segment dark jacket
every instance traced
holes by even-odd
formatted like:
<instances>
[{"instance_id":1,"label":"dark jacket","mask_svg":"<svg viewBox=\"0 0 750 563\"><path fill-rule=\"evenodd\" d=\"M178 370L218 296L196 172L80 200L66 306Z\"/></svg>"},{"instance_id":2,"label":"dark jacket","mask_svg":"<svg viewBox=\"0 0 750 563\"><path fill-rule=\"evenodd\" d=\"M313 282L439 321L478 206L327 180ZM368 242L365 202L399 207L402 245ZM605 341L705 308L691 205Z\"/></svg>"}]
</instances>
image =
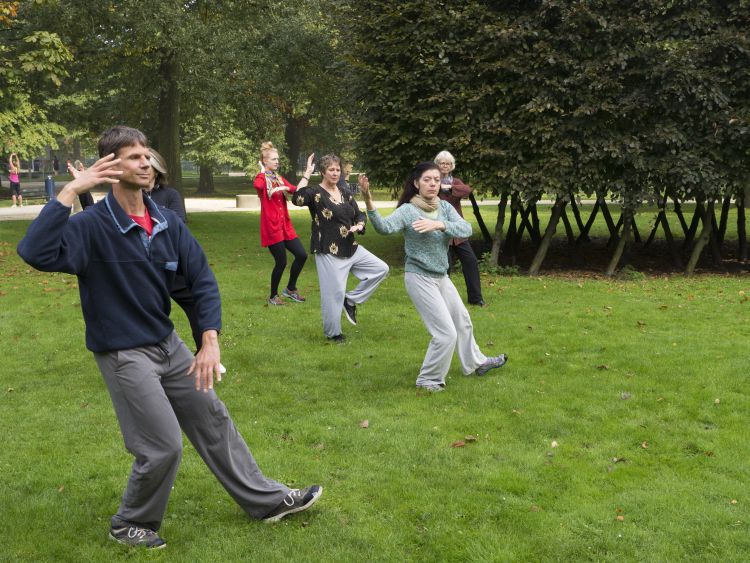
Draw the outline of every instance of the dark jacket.
<instances>
[{"instance_id":1,"label":"dark jacket","mask_svg":"<svg viewBox=\"0 0 750 563\"><path fill-rule=\"evenodd\" d=\"M86 325L86 346L92 352L105 352L156 344L169 335L174 327L169 317L171 306L170 291L176 273L184 275L196 301L198 322L201 331L221 328L221 305L217 283L201 247L180 219L170 210L159 208L147 197L143 198L154 223L151 237L127 215L111 193L85 212L70 216L70 208L54 200L45 205L37 219L33 221L18 247L18 253L30 265L42 271L58 271L77 275L83 314Z\"/></svg>"},{"instance_id":2,"label":"dark jacket","mask_svg":"<svg viewBox=\"0 0 750 563\"><path fill-rule=\"evenodd\" d=\"M358 223L366 223L367 217L365 213L359 210L357 203L350 193L340 190L342 199L341 203L336 203L332 201L327 191L319 184L298 189L291 197L291 201L298 206L307 206L310 210L313 219L311 231L311 253L316 254L329 254L342 258L349 258L357 251L358 244L353 233L349 233L349 228Z\"/></svg>"},{"instance_id":3,"label":"dark jacket","mask_svg":"<svg viewBox=\"0 0 750 563\"><path fill-rule=\"evenodd\" d=\"M157 184L148 194L154 202L161 206L173 211L179 216L183 223L187 223L187 218L183 200L181 194L174 188Z\"/></svg>"}]
</instances>

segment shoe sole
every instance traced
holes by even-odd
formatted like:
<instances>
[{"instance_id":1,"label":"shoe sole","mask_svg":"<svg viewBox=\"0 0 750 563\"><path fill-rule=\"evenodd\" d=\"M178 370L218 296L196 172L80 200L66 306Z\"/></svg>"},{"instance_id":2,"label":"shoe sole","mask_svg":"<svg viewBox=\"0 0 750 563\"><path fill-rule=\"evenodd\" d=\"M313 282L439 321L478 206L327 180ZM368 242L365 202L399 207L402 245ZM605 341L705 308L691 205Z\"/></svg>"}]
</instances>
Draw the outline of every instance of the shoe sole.
<instances>
[{"instance_id":1,"label":"shoe sole","mask_svg":"<svg viewBox=\"0 0 750 563\"><path fill-rule=\"evenodd\" d=\"M291 514L303 511L311 507L322 495L323 491L323 487L319 486L318 492L314 494L312 499L306 503L306 504L294 509L280 514L273 517L262 520L266 523L274 523Z\"/></svg>"},{"instance_id":2,"label":"shoe sole","mask_svg":"<svg viewBox=\"0 0 750 563\"><path fill-rule=\"evenodd\" d=\"M355 319L350 316L348 311L347 310L345 306L344 309L345 316L350 323L355 326L357 325L357 323Z\"/></svg>"},{"instance_id":3,"label":"shoe sole","mask_svg":"<svg viewBox=\"0 0 750 563\"><path fill-rule=\"evenodd\" d=\"M108 537L119 544L124 545L131 547L149 549L161 549L166 548L167 545L166 542L161 545L157 546L135 545L129 543L123 540L121 540L116 537L110 532Z\"/></svg>"}]
</instances>

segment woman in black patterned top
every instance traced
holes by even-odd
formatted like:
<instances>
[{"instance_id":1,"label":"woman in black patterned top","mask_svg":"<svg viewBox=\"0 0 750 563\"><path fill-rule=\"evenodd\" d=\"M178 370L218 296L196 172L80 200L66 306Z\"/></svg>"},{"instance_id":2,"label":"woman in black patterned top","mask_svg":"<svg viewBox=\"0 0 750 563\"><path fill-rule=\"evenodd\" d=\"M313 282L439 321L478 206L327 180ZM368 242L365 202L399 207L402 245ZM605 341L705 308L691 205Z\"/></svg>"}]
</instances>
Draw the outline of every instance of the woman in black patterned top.
<instances>
[{"instance_id":1,"label":"woman in black patterned top","mask_svg":"<svg viewBox=\"0 0 750 563\"><path fill-rule=\"evenodd\" d=\"M321 158L319 168L323 175L321 184L298 189L292 196L292 202L298 206L308 206L312 216L311 252L315 257L320 287L322 317L324 334L330 340L340 343L344 342L344 336L341 331L342 310L351 324L357 325L356 306L365 302L389 273L387 264L362 247L355 238L355 233L363 234L367 215L361 211L350 193L339 190L337 183L341 174L340 159L334 155L327 155ZM361 281L352 291L345 291L349 272ZM360 183L367 182L366 176L360 176Z\"/></svg>"}]
</instances>

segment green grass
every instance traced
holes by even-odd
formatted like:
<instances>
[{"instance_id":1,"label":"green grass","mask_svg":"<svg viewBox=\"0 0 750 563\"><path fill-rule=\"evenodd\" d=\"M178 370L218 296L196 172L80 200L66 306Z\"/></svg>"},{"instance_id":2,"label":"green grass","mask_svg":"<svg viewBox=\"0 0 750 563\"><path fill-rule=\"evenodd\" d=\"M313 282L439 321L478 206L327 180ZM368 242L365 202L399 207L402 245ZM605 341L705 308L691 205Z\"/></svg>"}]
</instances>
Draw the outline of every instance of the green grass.
<instances>
[{"instance_id":1,"label":"green grass","mask_svg":"<svg viewBox=\"0 0 750 563\"><path fill-rule=\"evenodd\" d=\"M391 276L359 312L360 326L344 324L348 345L326 345L322 334L314 259L309 260L299 282L308 303L277 308L264 307L272 260L259 243L257 214L193 214L189 225L205 248L219 280L224 304L223 362L230 370L218 389L265 474L293 485L322 483L326 493L314 509L271 526L249 520L222 489L188 443L162 531L170 546L162 553L146 553L117 546L106 538L108 518L116 509L130 466L105 387L90 354L85 351L76 279L63 274L41 274L24 265L14 253L27 222L0 222L0 316L6 361L0 388L0 423L3 433L0 461L0 560L19 561L518 561L745 561L750 548L748 411L747 345L750 282L746 276L648 277L634 281L615 281L575 275L534 278L482 276L489 309L471 309L478 344L487 353L508 352L509 364L483 378L463 377L455 361L444 394L417 394L413 384L429 339L402 286L402 239L368 233L362 244L392 264ZM304 241L309 237L309 217L297 210L292 217ZM182 312L173 314L180 334L189 335ZM460 448L450 445L470 435L477 439ZM462 294L463 280L453 277Z\"/></svg>"}]
</instances>

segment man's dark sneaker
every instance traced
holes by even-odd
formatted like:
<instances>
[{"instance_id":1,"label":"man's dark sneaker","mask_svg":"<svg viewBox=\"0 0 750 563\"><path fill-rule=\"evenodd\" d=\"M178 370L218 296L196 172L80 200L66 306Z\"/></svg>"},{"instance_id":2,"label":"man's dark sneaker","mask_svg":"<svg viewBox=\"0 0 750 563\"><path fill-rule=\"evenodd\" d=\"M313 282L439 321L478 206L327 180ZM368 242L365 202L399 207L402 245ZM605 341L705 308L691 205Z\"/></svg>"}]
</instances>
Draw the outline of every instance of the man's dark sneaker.
<instances>
[{"instance_id":1,"label":"man's dark sneaker","mask_svg":"<svg viewBox=\"0 0 750 563\"><path fill-rule=\"evenodd\" d=\"M339 334L331 337L327 337L328 340L335 343L340 344L344 344L346 339L345 335L343 334Z\"/></svg>"},{"instance_id":2,"label":"man's dark sneaker","mask_svg":"<svg viewBox=\"0 0 750 563\"><path fill-rule=\"evenodd\" d=\"M485 302L482 300L481 300L477 302L470 302L469 304L476 307L481 308L486 308L490 306Z\"/></svg>"},{"instance_id":3,"label":"man's dark sneaker","mask_svg":"<svg viewBox=\"0 0 750 563\"><path fill-rule=\"evenodd\" d=\"M356 314L356 305L348 303L350 302L345 297L344 304L344 310L347 320L353 325L357 325Z\"/></svg>"},{"instance_id":4,"label":"man's dark sneaker","mask_svg":"<svg viewBox=\"0 0 750 563\"><path fill-rule=\"evenodd\" d=\"M166 542L153 530L139 526L135 524L124 521L117 525L111 525L109 536L112 539L122 544L137 547L143 547L151 549L161 549L166 547Z\"/></svg>"},{"instance_id":5,"label":"man's dark sneaker","mask_svg":"<svg viewBox=\"0 0 750 563\"><path fill-rule=\"evenodd\" d=\"M486 358L487 360L475 370L476 376L483 376L489 371L496 368L502 367L506 363L508 358L506 354L500 354L499 356Z\"/></svg>"},{"instance_id":6,"label":"man's dark sneaker","mask_svg":"<svg viewBox=\"0 0 750 563\"><path fill-rule=\"evenodd\" d=\"M292 489L278 506L265 517L262 521L270 523L278 521L287 515L305 510L314 504L322 494L323 488L317 484L303 489Z\"/></svg>"}]
</instances>

